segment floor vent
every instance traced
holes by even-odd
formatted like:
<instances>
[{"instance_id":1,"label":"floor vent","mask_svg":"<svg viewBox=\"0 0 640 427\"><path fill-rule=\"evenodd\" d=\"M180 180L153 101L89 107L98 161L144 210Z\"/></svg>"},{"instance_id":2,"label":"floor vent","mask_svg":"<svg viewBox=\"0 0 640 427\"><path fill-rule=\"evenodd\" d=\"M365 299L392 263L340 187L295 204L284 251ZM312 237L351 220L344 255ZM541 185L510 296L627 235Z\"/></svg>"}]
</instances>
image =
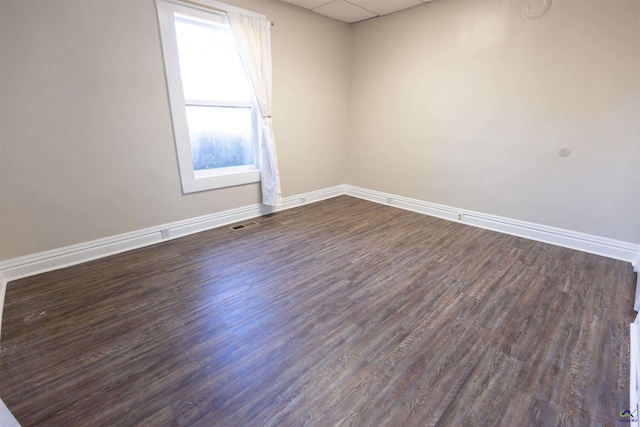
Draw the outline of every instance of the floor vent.
<instances>
[{"instance_id":1,"label":"floor vent","mask_svg":"<svg viewBox=\"0 0 640 427\"><path fill-rule=\"evenodd\" d=\"M241 224L234 225L230 227L232 230L237 231L254 226L258 225L258 223L254 221L250 222Z\"/></svg>"}]
</instances>

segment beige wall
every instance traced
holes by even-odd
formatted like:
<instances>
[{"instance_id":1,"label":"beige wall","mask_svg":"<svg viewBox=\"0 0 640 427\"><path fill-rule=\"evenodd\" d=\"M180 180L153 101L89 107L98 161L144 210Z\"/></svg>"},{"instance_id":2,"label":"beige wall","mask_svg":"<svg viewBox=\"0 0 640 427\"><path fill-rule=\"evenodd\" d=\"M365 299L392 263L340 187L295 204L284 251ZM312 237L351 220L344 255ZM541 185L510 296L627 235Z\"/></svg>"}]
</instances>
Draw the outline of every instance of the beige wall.
<instances>
[{"instance_id":1,"label":"beige wall","mask_svg":"<svg viewBox=\"0 0 640 427\"><path fill-rule=\"evenodd\" d=\"M548 14L536 20L523 19L521 2L505 0L443 0L352 26L352 56L348 184L428 201L632 242L640 244L640 2L636 0L554 0ZM562 158L557 153L563 148L571 149L571 156Z\"/></svg>"},{"instance_id":2,"label":"beige wall","mask_svg":"<svg viewBox=\"0 0 640 427\"><path fill-rule=\"evenodd\" d=\"M250 185L186 195L181 191L171 127L154 0L0 0L0 260L6 259L260 202L259 186ZM232 4L266 14L276 24L272 32L273 66L273 111L284 197L345 183L350 26L274 0L228 0Z\"/></svg>"}]
</instances>

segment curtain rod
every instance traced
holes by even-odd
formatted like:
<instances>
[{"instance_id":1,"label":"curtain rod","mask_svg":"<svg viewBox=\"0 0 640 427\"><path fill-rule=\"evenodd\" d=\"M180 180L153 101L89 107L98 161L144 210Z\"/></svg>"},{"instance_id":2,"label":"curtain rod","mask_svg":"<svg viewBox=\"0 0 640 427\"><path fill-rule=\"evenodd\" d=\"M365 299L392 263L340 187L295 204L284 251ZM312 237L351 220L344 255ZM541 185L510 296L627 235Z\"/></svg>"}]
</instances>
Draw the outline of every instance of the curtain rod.
<instances>
[{"instance_id":1,"label":"curtain rod","mask_svg":"<svg viewBox=\"0 0 640 427\"><path fill-rule=\"evenodd\" d=\"M226 15L227 11L225 10L209 6L204 4L189 0L180 0L180 1L208 9L218 12L223 13ZM271 27L272 26L276 25L275 24L274 22L270 22Z\"/></svg>"}]
</instances>

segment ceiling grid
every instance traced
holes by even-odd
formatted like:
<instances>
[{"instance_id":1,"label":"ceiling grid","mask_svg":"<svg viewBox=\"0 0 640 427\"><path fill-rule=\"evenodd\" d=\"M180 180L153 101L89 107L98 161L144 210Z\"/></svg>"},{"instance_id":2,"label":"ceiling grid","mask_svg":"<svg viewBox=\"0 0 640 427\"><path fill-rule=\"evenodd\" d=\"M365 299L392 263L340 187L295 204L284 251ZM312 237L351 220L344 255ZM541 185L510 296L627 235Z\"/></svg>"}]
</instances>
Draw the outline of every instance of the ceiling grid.
<instances>
[{"instance_id":1,"label":"ceiling grid","mask_svg":"<svg viewBox=\"0 0 640 427\"><path fill-rule=\"evenodd\" d=\"M434 0L281 0L302 7L331 18L344 22L353 23L379 16L385 15L433 1Z\"/></svg>"}]
</instances>

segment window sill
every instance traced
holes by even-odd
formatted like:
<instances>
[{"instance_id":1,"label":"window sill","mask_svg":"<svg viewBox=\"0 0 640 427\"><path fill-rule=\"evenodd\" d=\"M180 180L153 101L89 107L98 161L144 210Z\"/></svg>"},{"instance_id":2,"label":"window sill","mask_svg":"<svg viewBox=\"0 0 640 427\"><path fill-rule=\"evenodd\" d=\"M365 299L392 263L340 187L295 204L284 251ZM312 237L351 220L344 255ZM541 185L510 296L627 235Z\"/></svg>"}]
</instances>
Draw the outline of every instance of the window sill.
<instances>
[{"instance_id":1,"label":"window sill","mask_svg":"<svg viewBox=\"0 0 640 427\"><path fill-rule=\"evenodd\" d=\"M204 173L198 172L197 176L187 177L182 177L182 185L184 194L234 186L260 182L260 171L255 168L250 170L246 170L234 172L218 172Z\"/></svg>"}]
</instances>

